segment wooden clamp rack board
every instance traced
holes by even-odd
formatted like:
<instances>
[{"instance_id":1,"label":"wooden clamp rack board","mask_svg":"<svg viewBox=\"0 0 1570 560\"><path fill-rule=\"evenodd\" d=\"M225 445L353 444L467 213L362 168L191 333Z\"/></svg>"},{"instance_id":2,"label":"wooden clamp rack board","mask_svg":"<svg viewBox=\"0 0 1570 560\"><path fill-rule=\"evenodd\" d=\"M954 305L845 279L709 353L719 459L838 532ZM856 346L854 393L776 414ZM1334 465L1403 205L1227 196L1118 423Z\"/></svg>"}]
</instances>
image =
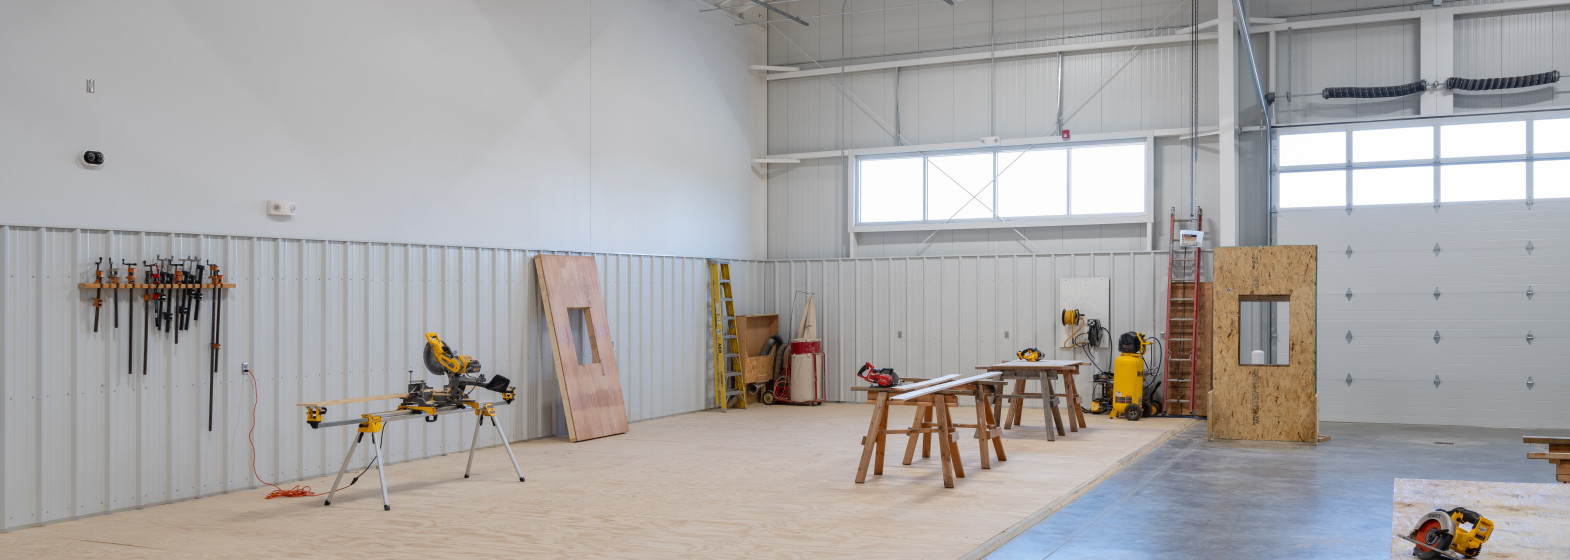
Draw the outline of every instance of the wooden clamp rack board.
<instances>
[{"instance_id":1,"label":"wooden clamp rack board","mask_svg":"<svg viewBox=\"0 0 1570 560\"><path fill-rule=\"evenodd\" d=\"M79 288L86 289L199 289L231 289L236 287L235 283L207 284L143 284L121 283L79 283Z\"/></svg>"},{"instance_id":2,"label":"wooden clamp rack board","mask_svg":"<svg viewBox=\"0 0 1570 560\"><path fill-rule=\"evenodd\" d=\"M1548 446L1548 452L1528 452L1528 458L1547 460L1556 466L1556 480L1561 483L1570 483L1570 438L1564 437L1524 436L1523 442L1529 444L1543 444Z\"/></svg>"},{"instance_id":3,"label":"wooden clamp rack board","mask_svg":"<svg viewBox=\"0 0 1570 560\"><path fill-rule=\"evenodd\" d=\"M504 430L496 420L495 403L464 400L461 405L437 410L431 413L406 409L362 414L359 418L331 421L322 421L328 406L406 398L410 393L402 393L300 403L296 406L306 408L308 423L314 428L348 425L357 425L358 429L324 504L330 505L349 466L358 446L367 434L371 434L371 442L378 471L385 510L390 510L390 503L385 475L384 455L382 449L383 438L376 438L382 432L386 422L423 418L428 422L433 422L440 416L470 411L474 412L478 419L473 436L464 478L470 477L480 430L488 417L510 458L520 481L526 481Z\"/></svg>"}]
</instances>

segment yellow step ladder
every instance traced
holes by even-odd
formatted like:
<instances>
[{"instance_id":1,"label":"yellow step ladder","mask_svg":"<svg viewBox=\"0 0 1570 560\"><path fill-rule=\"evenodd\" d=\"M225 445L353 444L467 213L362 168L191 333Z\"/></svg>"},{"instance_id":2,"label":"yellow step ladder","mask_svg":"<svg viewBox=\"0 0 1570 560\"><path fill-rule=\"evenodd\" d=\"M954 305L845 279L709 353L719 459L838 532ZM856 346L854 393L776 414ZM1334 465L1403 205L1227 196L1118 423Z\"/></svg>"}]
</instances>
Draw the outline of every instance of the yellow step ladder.
<instances>
[{"instance_id":1,"label":"yellow step ladder","mask_svg":"<svg viewBox=\"0 0 1570 560\"><path fill-rule=\"evenodd\" d=\"M709 271L710 307L713 324L714 382L717 404L723 410L730 408L731 400L735 399L737 408L746 408L745 388L740 368L740 357L729 262L724 260L709 259L708 263Z\"/></svg>"}]
</instances>

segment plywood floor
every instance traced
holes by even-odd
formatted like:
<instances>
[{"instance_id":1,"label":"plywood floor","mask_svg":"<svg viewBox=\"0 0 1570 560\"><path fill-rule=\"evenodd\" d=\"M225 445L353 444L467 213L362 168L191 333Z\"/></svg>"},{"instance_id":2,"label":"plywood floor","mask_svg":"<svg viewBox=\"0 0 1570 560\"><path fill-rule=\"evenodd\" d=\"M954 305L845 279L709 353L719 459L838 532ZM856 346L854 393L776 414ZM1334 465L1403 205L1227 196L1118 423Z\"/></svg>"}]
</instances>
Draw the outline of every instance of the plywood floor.
<instances>
[{"instance_id":1,"label":"plywood floor","mask_svg":"<svg viewBox=\"0 0 1570 560\"><path fill-rule=\"evenodd\" d=\"M265 490L245 491L0 534L0 551L18 558L485 557L584 558L682 558L753 557L956 558L1103 473L1137 450L1191 424L1191 420L1155 418L1132 423L1090 416L1088 429L1048 443L1039 425L1011 430L1004 443L1010 460L985 471L980 469L973 439L960 442L967 476L953 490L941 488L936 456L902 467L895 452L883 475L860 485L853 482L870 406L829 403L818 407L758 407L726 413L707 411L636 423L628 434L573 444L562 439L538 440L513 445L529 482L519 483L501 447L479 450L473 479L461 479L466 456L461 453L388 466L393 510L383 511L374 471L325 508L320 498L264 500ZM911 411L899 406L889 423L908 422ZM327 488L330 478L304 481L316 488Z\"/></svg>"},{"instance_id":2,"label":"plywood floor","mask_svg":"<svg viewBox=\"0 0 1570 560\"><path fill-rule=\"evenodd\" d=\"M1554 483L1514 483L1397 478L1394 483L1393 532L1404 534L1412 529L1420 517L1437 508L1448 509L1459 506L1472 509L1495 524L1494 531L1478 556L1490 560L1520 560L1570 557L1570 484ZM1404 540L1392 537L1392 558L1410 558L1414 545Z\"/></svg>"}]
</instances>

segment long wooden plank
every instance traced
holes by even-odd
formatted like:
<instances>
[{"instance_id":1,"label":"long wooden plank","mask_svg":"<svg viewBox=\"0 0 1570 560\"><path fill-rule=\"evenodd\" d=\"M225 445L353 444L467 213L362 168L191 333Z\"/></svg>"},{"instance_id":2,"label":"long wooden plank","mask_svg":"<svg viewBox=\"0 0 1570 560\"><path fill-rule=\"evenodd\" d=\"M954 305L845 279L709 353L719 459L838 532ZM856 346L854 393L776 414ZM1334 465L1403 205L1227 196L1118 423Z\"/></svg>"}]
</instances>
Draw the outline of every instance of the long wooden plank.
<instances>
[{"instance_id":1,"label":"long wooden plank","mask_svg":"<svg viewBox=\"0 0 1570 560\"><path fill-rule=\"evenodd\" d=\"M401 399L409 395L407 393L401 393L397 394L393 394L359 397L342 399L300 403L295 406L301 407L322 407L364 402L368 402L382 400Z\"/></svg>"},{"instance_id":2,"label":"long wooden plank","mask_svg":"<svg viewBox=\"0 0 1570 560\"><path fill-rule=\"evenodd\" d=\"M953 387L987 379L1001 375L1001 372L988 372L965 378L951 381L937 385L928 386L914 391L898 394L893 397L894 400L907 400Z\"/></svg>"},{"instance_id":3,"label":"long wooden plank","mask_svg":"<svg viewBox=\"0 0 1570 560\"><path fill-rule=\"evenodd\" d=\"M593 256L537 255L535 263L560 391L570 439L575 442L628 432L628 419L596 264ZM590 348L577 349L571 317L571 309L582 309ZM580 353L585 351L592 363L580 364Z\"/></svg>"},{"instance_id":4,"label":"long wooden plank","mask_svg":"<svg viewBox=\"0 0 1570 560\"><path fill-rule=\"evenodd\" d=\"M1570 445L1570 437L1558 437L1536 436L1523 436L1523 443L1534 444L1557 444Z\"/></svg>"},{"instance_id":5,"label":"long wooden plank","mask_svg":"<svg viewBox=\"0 0 1570 560\"><path fill-rule=\"evenodd\" d=\"M1073 367L1086 364L1087 362L1072 360L1043 360L1034 362L1021 360L1014 360L995 364L975 366L975 369L992 371L1003 370L1024 370L1055 369Z\"/></svg>"},{"instance_id":6,"label":"long wooden plank","mask_svg":"<svg viewBox=\"0 0 1570 560\"><path fill-rule=\"evenodd\" d=\"M892 392L902 392L927 386L932 384L944 382L959 377L959 374L948 374L940 377L913 383L911 383L897 386L887 389ZM875 388L868 386L856 386L851 388L852 391L869 391Z\"/></svg>"},{"instance_id":7,"label":"long wooden plank","mask_svg":"<svg viewBox=\"0 0 1570 560\"><path fill-rule=\"evenodd\" d=\"M1529 459L1560 460L1570 460L1570 453L1531 452L1527 454Z\"/></svg>"}]
</instances>

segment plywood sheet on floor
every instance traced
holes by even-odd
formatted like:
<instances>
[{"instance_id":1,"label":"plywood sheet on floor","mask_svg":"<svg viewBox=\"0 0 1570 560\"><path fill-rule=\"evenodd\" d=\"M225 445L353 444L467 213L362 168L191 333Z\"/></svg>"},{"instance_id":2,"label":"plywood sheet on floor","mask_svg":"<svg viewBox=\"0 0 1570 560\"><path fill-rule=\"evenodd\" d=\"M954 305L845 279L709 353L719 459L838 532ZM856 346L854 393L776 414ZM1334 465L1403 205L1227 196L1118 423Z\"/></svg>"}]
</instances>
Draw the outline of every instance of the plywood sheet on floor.
<instances>
[{"instance_id":1,"label":"plywood sheet on floor","mask_svg":"<svg viewBox=\"0 0 1570 560\"><path fill-rule=\"evenodd\" d=\"M96 557L133 558L529 557L542 558L954 558L966 553L1155 440L1191 424L1190 420L1157 418L1131 422L1089 416L1089 428L1049 443L1038 426L1009 430L1005 440L1009 460L983 471L968 432L961 442L966 476L955 489L942 489L936 456L903 467L894 452L884 474L860 485L853 482L870 405L828 404L815 407L754 407L742 410L699 412L643 422L625 436L568 444L565 439L537 440L514 445L529 482L519 483L501 447L479 450L473 478L462 479L466 456L461 453L388 466L392 511L383 512L374 471L325 508L320 498L264 500L265 490L246 491L0 534L0 550L19 558ZM909 422L911 410L891 415L890 423ZM304 482L324 491L331 479L314 479ZM348 437L347 428L325 435Z\"/></svg>"},{"instance_id":2,"label":"plywood sheet on floor","mask_svg":"<svg viewBox=\"0 0 1570 560\"><path fill-rule=\"evenodd\" d=\"M1495 523L1494 533L1484 545L1479 557L1491 560L1520 560L1570 557L1570 484L1548 483L1510 483L1396 478L1394 483L1393 534L1409 532L1423 514L1439 508L1448 509L1459 506L1472 509ZM1413 545L1401 539L1392 537L1392 558L1410 558Z\"/></svg>"}]
</instances>

